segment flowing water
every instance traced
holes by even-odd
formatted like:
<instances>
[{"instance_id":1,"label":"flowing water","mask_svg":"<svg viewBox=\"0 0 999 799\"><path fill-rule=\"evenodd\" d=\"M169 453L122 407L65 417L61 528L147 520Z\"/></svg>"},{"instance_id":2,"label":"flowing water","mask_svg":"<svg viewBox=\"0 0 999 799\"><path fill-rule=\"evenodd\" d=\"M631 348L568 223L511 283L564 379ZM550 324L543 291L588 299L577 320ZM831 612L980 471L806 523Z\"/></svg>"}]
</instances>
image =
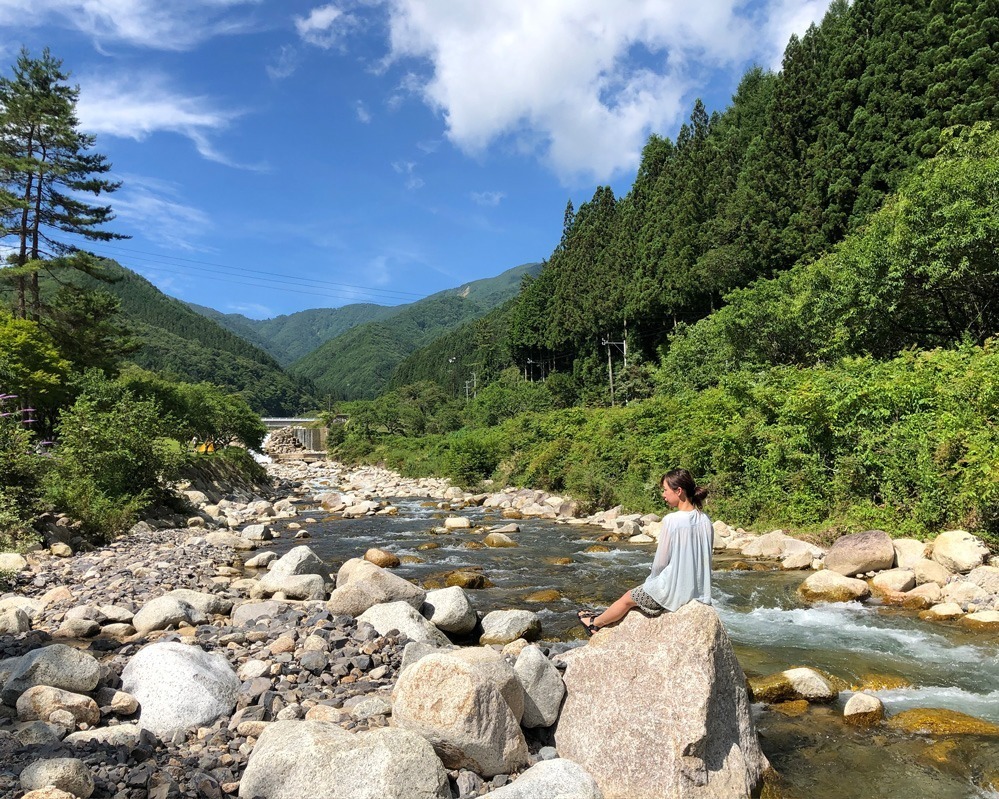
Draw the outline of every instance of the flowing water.
<instances>
[{"instance_id":1,"label":"flowing water","mask_svg":"<svg viewBox=\"0 0 999 799\"><path fill-rule=\"evenodd\" d=\"M732 560L722 556L715 559L714 602L747 675L763 675L795 666L814 666L855 685L876 678L882 683L908 686L875 691L891 714L910 708L949 708L999 724L999 635L967 632L957 625L922 622L910 612L868 604L850 603L810 607L798 601L794 590L804 577L802 572L725 570ZM467 544L481 541L481 533L432 534L445 514L414 499L396 500L400 515L353 520L323 519L321 510L311 514L321 521L307 527L313 537L304 542L290 540L291 531L277 542L278 553L305 542L335 570L345 560L376 547L421 559L394 571L420 584L450 570L479 567L494 587L468 592L479 611L521 607L540 613L546 642L559 649L578 644L583 633L574 616L578 606L604 607L646 577L655 545L607 544L610 552L585 553L604 530L594 527L559 525L543 520L518 520L517 548L471 548ZM792 718L762 706L754 708L761 744L780 778L773 795L793 799L961 799L965 797L999 797L999 738L972 736L931 737L906 735L885 728L858 730L842 723L842 707L851 694L845 690L831 706L810 706L804 714ZM471 508L459 512L477 523L494 525L508 522L487 510ZM528 595L544 589L556 589L560 598L544 602L527 601ZM553 558L570 558L569 565L554 565ZM439 548L420 550L419 545L433 542Z\"/></svg>"}]
</instances>

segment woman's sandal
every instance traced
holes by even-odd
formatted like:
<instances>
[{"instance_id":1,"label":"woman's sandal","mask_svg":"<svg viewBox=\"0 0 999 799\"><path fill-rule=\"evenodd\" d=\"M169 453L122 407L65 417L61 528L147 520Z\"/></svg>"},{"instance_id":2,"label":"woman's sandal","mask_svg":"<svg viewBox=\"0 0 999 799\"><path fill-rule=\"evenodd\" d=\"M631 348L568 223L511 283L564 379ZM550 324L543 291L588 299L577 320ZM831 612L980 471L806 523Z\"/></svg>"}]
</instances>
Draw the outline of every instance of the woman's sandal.
<instances>
[{"instance_id":1,"label":"woman's sandal","mask_svg":"<svg viewBox=\"0 0 999 799\"><path fill-rule=\"evenodd\" d=\"M591 636L600 629L598 626L593 623L596 617L601 614L584 610L579 610L576 615L579 622L584 628L590 636ZM585 622L583 618L588 618L590 622Z\"/></svg>"}]
</instances>

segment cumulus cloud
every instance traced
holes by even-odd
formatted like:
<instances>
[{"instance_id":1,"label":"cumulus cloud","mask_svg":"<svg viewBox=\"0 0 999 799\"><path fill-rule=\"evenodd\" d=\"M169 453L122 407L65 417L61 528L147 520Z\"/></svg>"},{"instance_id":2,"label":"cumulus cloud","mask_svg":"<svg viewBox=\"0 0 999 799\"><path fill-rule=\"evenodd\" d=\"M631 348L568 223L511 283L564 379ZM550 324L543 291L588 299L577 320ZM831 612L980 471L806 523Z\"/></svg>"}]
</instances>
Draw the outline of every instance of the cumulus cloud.
<instances>
[{"instance_id":1,"label":"cumulus cloud","mask_svg":"<svg viewBox=\"0 0 999 799\"><path fill-rule=\"evenodd\" d=\"M200 154L207 159L232 166L237 166L214 146L212 137L227 127L241 113L217 108L207 98L184 95L172 89L164 77L156 75L134 75L127 77L97 77L81 80L81 93L77 108L81 128L91 133L104 134L141 141L156 132L172 132L186 137L192 141Z\"/></svg>"},{"instance_id":2,"label":"cumulus cloud","mask_svg":"<svg viewBox=\"0 0 999 799\"><path fill-rule=\"evenodd\" d=\"M354 27L357 21L354 16L346 12L333 2L313 9L305 16L294 16L295 27L301 39L307 43L324 49L328 49L341 46L345 35Z\"/></svg>"},{"instance_id":3,"label":"cumulus cloud","mask_svg":"<svg viewBox=\"0 0 999 799\"><path fill-rule=\"evenodd\" d=\"M232 15L232 10L258 5L260 0L114 0L0 0L0 27L49 26L54 24L75 29L93 38L95 42L120 42L161 50L187 50L215 36L239 33L249 30L253 23L244 15Z\"/></svg>"},{"instance_id":4,"label":"cumulus cloud","mask_svg":"<svg viewBox=\"0 0 999 799\"><path fill-rule=\"evenodd\" d=\"M300 61L300 57L297 49L287 45L282 47L272 58L265 68L268 75L272 80L282 80L291 76L297 69Z\"/></svg>"},{"instance_id":5,"label":"cumulus cloud","mask_svg":"<svg viewBox=\"0 0 999 799\"><path fill-rule=\"evenodd\" d=\"M494 0L489 3L455 3L444 0L385 0L389 32L389 65L413 58L429 66L429 70L408 72L403 85L442 115L448 139L466 153L478 154L501 139L526 153L538 153L562 178L606 179L636 164L649 131L669 129L688 110L690 95L710 69L738 69L753 61L772 64L775 40L822 13L829 0L768 0L772 5L750 8L741 0L632 0L609 7L605 0Z\"/></svg>"}]
</instances>

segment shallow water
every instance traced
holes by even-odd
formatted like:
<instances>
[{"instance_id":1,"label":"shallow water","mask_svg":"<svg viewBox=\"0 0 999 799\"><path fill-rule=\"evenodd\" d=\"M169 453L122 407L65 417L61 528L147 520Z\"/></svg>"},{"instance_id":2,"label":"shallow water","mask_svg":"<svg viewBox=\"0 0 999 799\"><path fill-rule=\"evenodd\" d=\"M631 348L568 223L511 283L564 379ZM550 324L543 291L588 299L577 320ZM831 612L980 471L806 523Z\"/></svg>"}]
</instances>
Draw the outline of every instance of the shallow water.
<instances>
[{"instance_id":1,"label":"shallow water","mask_svg":"<svg viewBox=\"0 0 999 799\"><path fill-rule=\"evenodd\" d=\"M909 612L870 604L850 603L810 607L798 601L795 590L805 574L773 571L726 571L727 558L715 557L714 600L746 674L766 674L800 665L814 666L856 685L871 675L900 678L913 687L876 691L890 714L916 707L950 708L999 724L999 635L967 632L955 624L921 622ZM472 549L464 545L481 539L481 533L430 534L446 514L412 499L399 499L399 516L352 520L326 519L321 511L302 512L321 520L307 527L312 539L292 542L290 532L274 546L279 553L305 542L335 570L347 558L362 556L370 546L420 558L422 563L405 563L395 572L420 584L440 572L479 566L495 587L468 592L479 611L517 607L540 613L545 639L560 648L576 644L583 634L574 617L578 606L605 606L646 577L655 545L610 543L608 553L584 553L605 530L596 527L559 525L543 520L521 520L516 548ZM842 708L851 693L846 691L829 707L811 706L806 714L792 719L761 706L754 709L762 746L781 778L774 795L794 799L960 799L964 797L999 797L999 740L976 736L929 737L904 735L886 729L856 730L842 723ZM507 524L498 514L472 507L459 513L485 524ZM562 598L548 603L528 602L525 597L541 589L557 589ZM571 557L571 565L552 565L546 558ZM418 545L431 542L441 545L436 549L418 551Z\"/></svg>"}]
</instances>

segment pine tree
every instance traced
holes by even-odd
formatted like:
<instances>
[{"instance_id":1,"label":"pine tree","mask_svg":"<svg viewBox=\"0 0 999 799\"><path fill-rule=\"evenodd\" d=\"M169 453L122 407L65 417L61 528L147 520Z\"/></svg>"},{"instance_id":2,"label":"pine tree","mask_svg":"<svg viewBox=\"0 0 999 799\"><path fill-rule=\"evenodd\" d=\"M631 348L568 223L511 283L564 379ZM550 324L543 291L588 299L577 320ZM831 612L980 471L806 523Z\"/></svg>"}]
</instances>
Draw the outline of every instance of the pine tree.
<instances>
[{"instance_id":1,"label":"pine tree","mask_svg":"<svg viewBox=\"0 0 999 799\"><path fill-rule=\"evenodd\" d=\"M71 255L76 257L59 259L58 264L93 273L95 266L73 243L74 236L97 242L128 237L105 230L103 226L115 218L110 206L91 204L79 198L81 194L99 195L117 190L121 183L101 177L112 168L105 156L91 151L96 138L79 130L76 109L80 89L66 84L70 74L62 70L62 62L45 49L40 59L32 58L26 48L22 49L10 77L0 77L0 238L15 238L8 274L16 285L16 314L21 318L39 318L40 310L38 271L54 267L49 259Z\"/></svg>"}]
</instances>

